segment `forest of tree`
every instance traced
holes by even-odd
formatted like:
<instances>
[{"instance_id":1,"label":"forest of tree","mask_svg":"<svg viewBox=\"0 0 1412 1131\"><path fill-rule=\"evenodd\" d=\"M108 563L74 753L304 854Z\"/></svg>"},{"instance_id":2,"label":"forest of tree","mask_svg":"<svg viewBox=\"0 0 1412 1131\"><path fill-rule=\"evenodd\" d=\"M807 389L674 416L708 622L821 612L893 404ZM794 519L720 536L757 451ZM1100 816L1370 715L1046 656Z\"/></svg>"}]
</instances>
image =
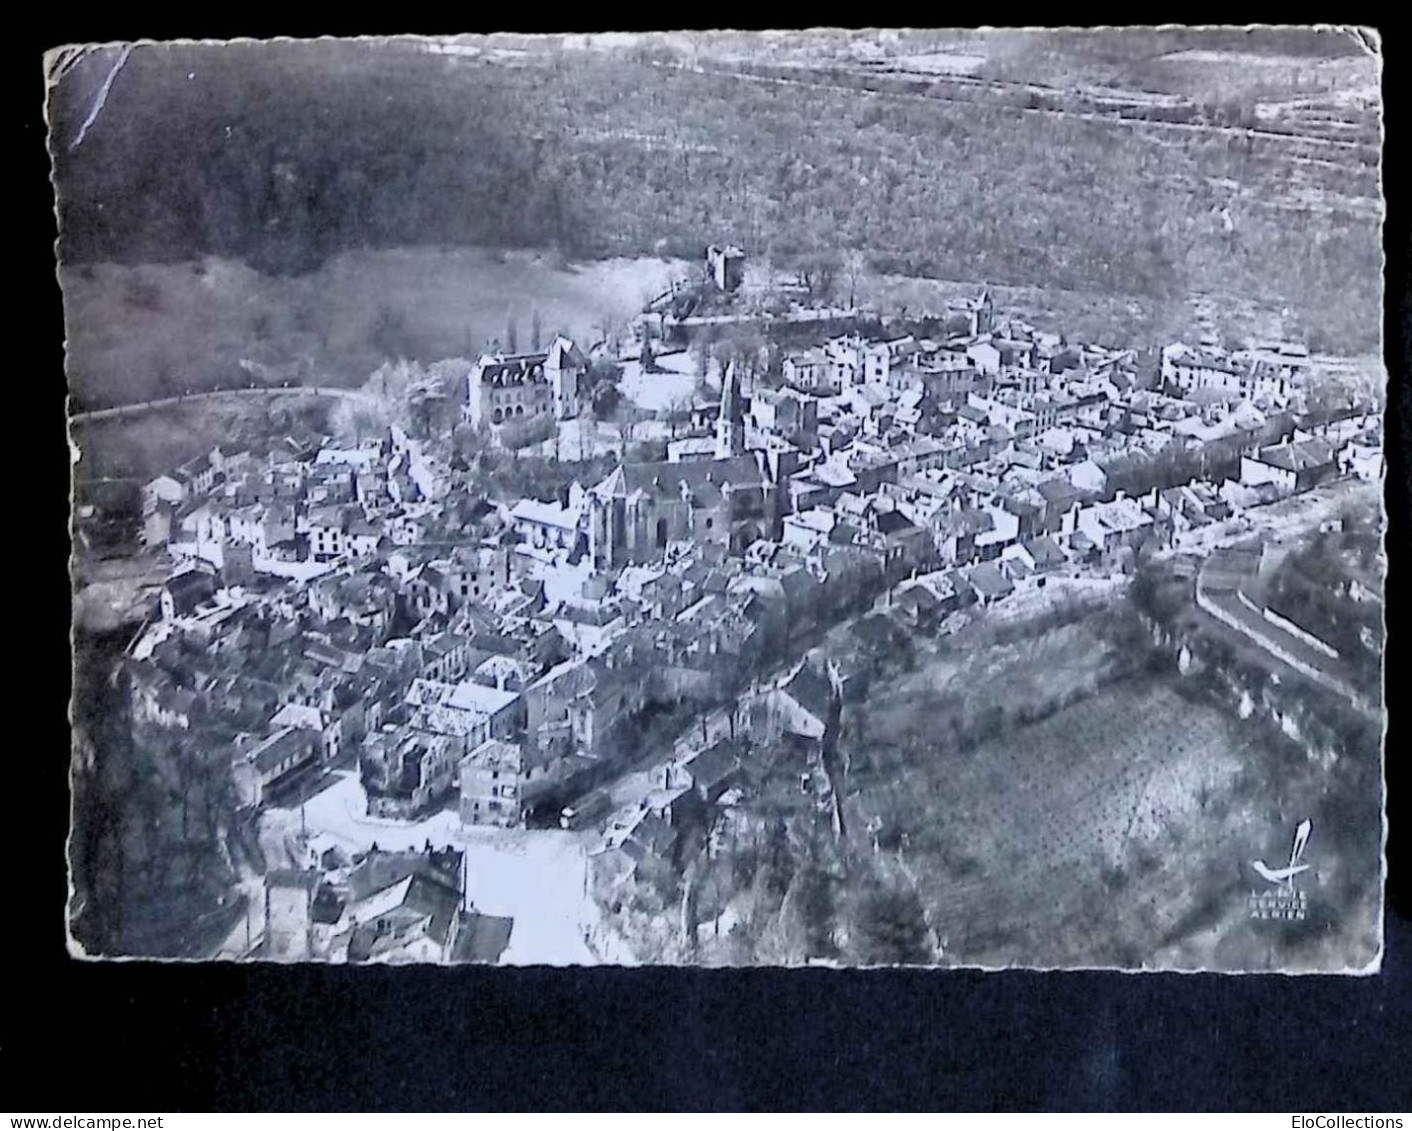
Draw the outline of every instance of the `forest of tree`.
<instances>
[{"instance_id":1,"label":"forest of tree","mask_svg":"<svg viewBox=\"0 0 1412 1131\"><path fill-rule=\"evenodd\" d=\"M235 805L230 795L227 747L207 747L176 731L162 736L133 727L128 703L128 683L116 664L134 626L126 623L110 633L77 633L74 648L74 824L69 850L75 897L70 925L75 939L88 954L136 954L165 957L205 957L235 924L244 907L235 897L235 875L223 842Z\"/></svg>"},{"instance_id":2,"label":"forest of tree","mask_svg":"<svg viewBox=\"0 0 1412 1131\"><path fill-rule=\"evenodd\" d=\"M114 55L91 56L57 88L50 108L66 262L180 260L211 254L240 258L269 273L304 273L342 249L420 244L558 248L570 256L700 253L702 243L726 237L783 258L831 248L866 254L874 270L1128 294L1237 293L1305 311L1312 329L1361 349L1376 342L1380 276L1378 225L1346 207L1300 212L1302 195L1332 191L1353 200L1378 198L1376 167L1293 161L1279 141L1217 134L1155 135L1102 122L811 88L793 89L655 66L629 56L546 55L515 65L446 59L404 47L307 43L250 47L137 48L113 81L101 114L73 146ZM1227 232L1218 213L1239 197L1237 230Z\"/></svg>"},{"instance_id":3,"label":"forest of tree","mask_svg":"<svg viewBox=\"0 0 1412 1131\"><path fill-rule=\"evenodd\" d=\"M1358 600L1349 590L1354 574L1361 574L1364 587L1373 592L1380 590L1380 536L1376 523L1350 513L1341 532L1323 535L1290 553L1272 576L1268 594L1271 607L1338 650L1344 670L1360 692L1375 697L1381 684L1384 631L1382 603L1370 599Z\"/></svg>"}]
</instances>

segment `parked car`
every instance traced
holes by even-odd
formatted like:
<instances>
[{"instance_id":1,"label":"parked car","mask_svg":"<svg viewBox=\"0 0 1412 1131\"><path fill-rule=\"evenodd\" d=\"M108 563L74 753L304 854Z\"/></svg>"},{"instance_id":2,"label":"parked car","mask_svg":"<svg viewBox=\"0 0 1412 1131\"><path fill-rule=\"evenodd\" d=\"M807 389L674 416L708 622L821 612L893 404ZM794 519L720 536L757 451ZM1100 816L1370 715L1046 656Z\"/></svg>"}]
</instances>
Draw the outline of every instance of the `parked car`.
<instances>
[{"instance_id":1,"label":"parked car","mask_svg":"<svg viewBox=\"0 0 1412 1131\"><path fill-rule=\"evenodd\" d=\"M566 830L575 830L587 827L592 823L608 815L612 809L612 801L610 795L602 789L596 789L575 802L563 808L560 814L560 827Z\"/></svg>"}]
</instances>

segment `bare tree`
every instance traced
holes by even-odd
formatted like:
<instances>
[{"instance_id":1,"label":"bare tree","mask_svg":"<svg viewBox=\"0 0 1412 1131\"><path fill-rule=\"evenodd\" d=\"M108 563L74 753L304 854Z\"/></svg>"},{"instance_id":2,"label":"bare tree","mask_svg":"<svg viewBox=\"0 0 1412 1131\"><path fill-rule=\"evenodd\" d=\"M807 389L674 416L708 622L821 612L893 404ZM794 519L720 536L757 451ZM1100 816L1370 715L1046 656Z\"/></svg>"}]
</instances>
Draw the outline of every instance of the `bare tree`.
<instances>
[{"instance_id":1,"label":"bare tree","mask_svg":"<svg viewBox=\"0 0 1412 1131\"><path fill-rule=\"evenodd\" d=\"M857 308L857 289L859 281L867 274L867 261L865 255L857 249L851 249L843 256L843 268L848 287L848 304L850 310Z\"/></svg>"},{"instance_id":2,"label":"bare tree","mask_svg":"<svg viewBox=\"0 0 1412 1131\"><path fill-rule=\"evenodd\" d=\"M379 308L370 327L368 337L369 344L378 352L387 358L404 357L410 352L405 310L384 302Z\"/></svg>"},{"instance_id":3,"label":"bare tree","mask_svg":"<svg viewBox=\"0 0 1412 1131\"><path fill-rule=\"evenodd\" d=\"M670 425L672 439L676 439L681 425L689 420L691 399L689 393L672 397L667 405L667 419Z\"/></svg>"},{"instance_id":4,"label":"bare tree","mask_svg":"<svg viewBox=\"0 0 1412 1131\"><path fill-rule=\"evenodd\" d=\"M811 298L827 299L833 292L841 265L838 255L832 252L822 252L808 255L800 258L798 265L799 278L809 293Z\"/></svg>"},{"instance_id":5,"label":"bare tree","mask_svg":"<svg viewBox=\"0 0 1412 1131\"><path fill-rule=\"evenodd\" d=\"M702 857L696 856L691 861L686 869L682 884L681 911L681 945L688 954L695 954L698 945L699 907L699 892L702 869Z\"/></svg>"},{"instance_id":6,"label":"bare tree","mask_svg":"<svg viewBox=\"0 0 1412 1131\"><path fill-rule=\"evenodd\" d=\"M594 319L592 327L600 342L607 344L614 338L619 324L617 316L610 310L600 309Z\"/></svg>"},{"instance_id":7,"label":"bare tree","mask_svg":"<svg viewBox=\"0 0 1412 1131\"><path fill-rule=\"evenodd\" d=\"M179 391L174 362L170 354L164 350L156 354L153 364L156 391L161 396L173 396Z\"/></svg>"}]
</instances>

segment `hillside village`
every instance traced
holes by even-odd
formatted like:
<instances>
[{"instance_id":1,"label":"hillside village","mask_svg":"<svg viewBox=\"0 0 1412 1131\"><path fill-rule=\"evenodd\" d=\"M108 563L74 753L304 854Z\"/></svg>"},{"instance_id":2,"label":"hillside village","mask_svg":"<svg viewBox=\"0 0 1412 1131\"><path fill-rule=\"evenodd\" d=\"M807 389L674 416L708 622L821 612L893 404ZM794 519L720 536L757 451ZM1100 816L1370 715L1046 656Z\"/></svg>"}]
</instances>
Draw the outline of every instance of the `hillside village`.
<instances>
[{"instance_id":1,"label":"hillside village","mask_svg":"<svg viewBox=\"0 0 1412 1131\"><path fill-rule=\"evenodd\" d=\"M476 906L473 843L504 837L578 837L587 847L586 879L606 929L584 924L585 954L602 954L623 894L665 872L682 877L750 807L762 750L794 749L807 799L835 823L844 819L834 785L840 714L866 675L864 661L817 654L819 640L849 620L880 609L906 632L940 634L1020 599L1037 605L1070 582L1130 575L1143 558L1236 532L1260 508L1329 484L1382 479L1380 406L1312 407L1317 360L1289 341L1228 351L1213 339L1148 349L1094 346L1010 318L982 291L938 311L864 315L811 299L806 285L750 306L741 248L710 248L697 292L650 303L625 342L577 343L561 336L528 353L491 348L457 377L450 411L487 451L559 451L561 428L587 428L607 474L578 481L566 459L564 481L542 496L497 497L438 415L404 411L381 435L354 439L297 427L258 444L222 446L142 487L142 547L169 562L169 573L121 664L133 738L200 761L220 835L245 845L230 864L244 903L217 952L287 960L489 962L513 959L527 925ZM630 365L648 385L703 336L746 323L770 348L705 351L693 394L654 444L625 444L592 424L607 374ZM1263 631L1310 636L1299 624Z\"/></svg>"}]
</instances>

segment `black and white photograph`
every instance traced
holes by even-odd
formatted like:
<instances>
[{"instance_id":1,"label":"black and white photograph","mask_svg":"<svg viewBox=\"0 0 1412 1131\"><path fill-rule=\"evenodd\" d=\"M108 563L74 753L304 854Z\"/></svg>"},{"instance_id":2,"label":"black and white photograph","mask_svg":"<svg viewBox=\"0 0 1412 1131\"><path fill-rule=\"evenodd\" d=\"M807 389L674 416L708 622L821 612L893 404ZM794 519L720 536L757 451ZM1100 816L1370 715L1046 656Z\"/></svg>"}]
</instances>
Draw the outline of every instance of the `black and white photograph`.
<instances>
[{"instance_id":1,"label":"black and white photograph","mask_svg":"<svg viewBox=\"0 0 1412 1131\"><path fill-rule=\"evenodd\" d=\"M669 967L902 967L1368 975L1384 953L1384 325L1382 41L1366 27L607 32L78 44L49 50L43 63L68 385L73 680L66 905L29 909L65 919L69 955L87 961Z\"/></svg>"}]
</instances>

